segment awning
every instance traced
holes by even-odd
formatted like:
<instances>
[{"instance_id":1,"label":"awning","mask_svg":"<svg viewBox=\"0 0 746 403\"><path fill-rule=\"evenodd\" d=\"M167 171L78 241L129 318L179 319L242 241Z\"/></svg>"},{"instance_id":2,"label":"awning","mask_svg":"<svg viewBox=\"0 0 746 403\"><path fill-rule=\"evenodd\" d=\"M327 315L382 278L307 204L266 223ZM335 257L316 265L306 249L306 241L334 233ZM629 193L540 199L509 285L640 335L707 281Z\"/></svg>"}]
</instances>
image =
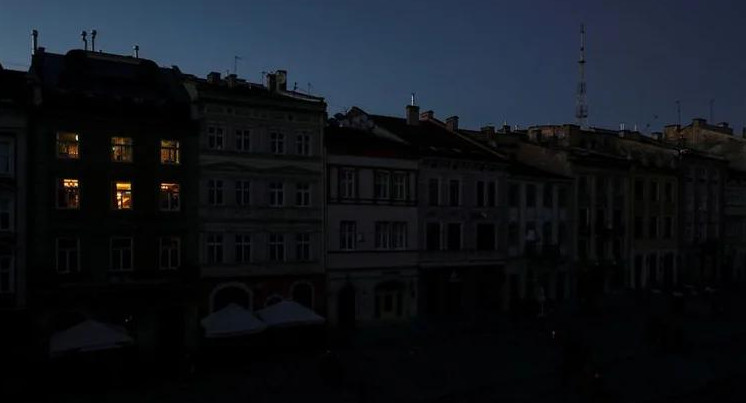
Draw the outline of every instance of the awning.
<instances>
[{"instance_id":1,"label":"awning","mask_svg":"<svg viewBox=\"0 0 746 403\"><path fill-rule=\"evenodd\" d=\"M256 313L268 326L275 327L321 324L325 322L325 318L321 317L313 311L298 303L293 301L282 301L278 303L265 308L256 312Z\"/></svg>"},{"instance_id":2,"label":"awning","mask_svg":"<svg viewBox=\"0 0 746 403\"><path fill-rule=\"evenodd\" d=\"M237 304L232 303L202 319L201 323L205 330L205 335L209 338L230 337L247 335L257 333L266 329L267 325L258 319L249 311Z\"/></svg>"},{"instance_id":3,"label":"awning","mask_svg":"<svg viewBox=\"0 0 746 403\"><path fill-rule=\"evenodd\" d=\"M78 351L83 352L118 348L133 343L133 339L127 334L126 330L120 327L91 320L86 320L66 330L54 333L50 340L50 354L57 355L68 352L74 352Z\"/></svg>"}]
</instances>

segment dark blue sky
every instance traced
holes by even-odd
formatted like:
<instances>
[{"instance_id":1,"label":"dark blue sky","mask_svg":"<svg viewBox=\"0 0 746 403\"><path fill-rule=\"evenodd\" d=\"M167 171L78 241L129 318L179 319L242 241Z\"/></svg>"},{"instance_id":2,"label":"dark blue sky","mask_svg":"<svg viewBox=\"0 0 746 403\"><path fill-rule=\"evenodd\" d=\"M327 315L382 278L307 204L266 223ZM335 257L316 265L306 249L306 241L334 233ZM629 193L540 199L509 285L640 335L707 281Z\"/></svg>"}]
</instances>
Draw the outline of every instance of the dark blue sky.
<instances>
[{"instance_id":1,"label":"dark blue sky","mask_svg":"<svg viewBox=\"0 0 746 403\"><path fill-rule=\"evenodd\" d=\"M696 116L709 118L709 100L714 98L714 120L727 121L739 129L746 121L746 84L743 23L746 13L746 1L647 0L423 1L288 0L240 1L143 0L109 1L0 0L0 61L6 68L25 69L29 64L30 29L40 30L40 45L55 53L81 47L80 30L98 29L97 47L107 52L130 54L133 43L140 45L142 57L150 58L162 65L178 65L182 71L203 76L210 71L232 70L234 54L242 57L237 69L240 76L259 82L263 70L288 69L290 87L295 81L302 90L311 82L313 93L327 97L330 116L354 104L374 113L403 115L411 91L415 91L422 109L433 109L439 118L459 114L462 126L477 127L488 123L520 125L573 122L580 22L587 24L587 78L591 125L618 128L620 123L644 129L648 122L656 130L677 120L675 101L681 99L683 123Z\"/></svg>"}]
</instances>

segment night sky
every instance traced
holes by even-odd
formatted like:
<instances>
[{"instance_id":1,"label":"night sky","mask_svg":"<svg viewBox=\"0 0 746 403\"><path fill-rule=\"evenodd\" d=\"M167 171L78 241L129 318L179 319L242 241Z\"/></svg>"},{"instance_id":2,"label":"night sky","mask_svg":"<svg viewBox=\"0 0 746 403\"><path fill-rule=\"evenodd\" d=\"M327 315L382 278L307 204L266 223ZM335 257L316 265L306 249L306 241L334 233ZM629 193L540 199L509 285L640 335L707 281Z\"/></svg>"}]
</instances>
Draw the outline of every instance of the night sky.
<instances>
[{"instance_id":1,"label":"night sky","mask_svg":"<svg viewBox=\"0 0 746 403\"><path fill-rule=\"evenodd\" d=\"M676 100L680 100L684 124L694 117L710 118L710 99L714 99L714 120L727 121L739 131L746 122L746 84L743 23L746 12L746 1L641 0L607 1L595 0L479 1L409 0L364 2L352 0L334 1L143 0L107 1L0 0L0 61L6 68L26 69L29 63L30 31L35 28L40 31L40 45L55 53L82 47L80 31L98 29L97 48L113 53L131 54L134 43L141 47L140 55L166 66L178 65L182 71L203 76L209 72L233 70L233 56L240 56L238 75L258 83L262 71L289 70L289 88L296 82L300 88L328 98L330 116L356 104L369 112L403 116L410 92L416 92L419 106L433 110L440 119L455 114L461 116L461 127L476 127L486 124L526 125L574 122L574 110L580 23L587 24L587 83L591 125L618 129L621 122L629 128L660 130L663 124L677 123Z\"/></svg>"}]
</instances>

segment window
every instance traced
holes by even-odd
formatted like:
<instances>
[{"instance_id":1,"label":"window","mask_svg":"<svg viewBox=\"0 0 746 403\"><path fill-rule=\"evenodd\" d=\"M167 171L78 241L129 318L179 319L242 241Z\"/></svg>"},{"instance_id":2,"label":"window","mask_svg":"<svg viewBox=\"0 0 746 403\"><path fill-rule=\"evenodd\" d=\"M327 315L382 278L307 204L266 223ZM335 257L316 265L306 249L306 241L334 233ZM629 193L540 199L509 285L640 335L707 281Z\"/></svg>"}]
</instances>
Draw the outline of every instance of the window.
<instances>
[{"instance_id":1,"label":"window","mask_svg":"<svg viewBox=\"0 0 746 403\"><path fill-rule=\"evenodd\" d=\"M341 221L340 226L340 250L356 250L356 221Z\"/></svg>"},{"instance_id":2,"label":"window","mask_svg":"<svg viewBox=\"0 0 746 403\"><path fill-rule=\"evenodd\" d=\"M553 225L551 221L547 221L543 223L542 230L542 235L541 240L544 245L549 245L553 244L552 234L553 230Z\"/></svg>"},{"instance_id":3,"label":"window","mask_svg":"<svg viewBox=\"0 0 746 403\"><path fill-rule=\"evenodd\" d=\"M235 253L234 258L236 263L247 263L251 261L251 234L236 234L234 239Z\"/></svg>"},{"instance_id":4,"label":"window","mask_svg":"<svg viewBox=\"0 0 746 403\"><path fill-rule=\"evenodd\" d=\"M113 271L127 271L132 270L133 264L132 237L112 237L111 242L110 269Z\"/></svg>"},{"instance_id":5,"label":"window","mask_svg":"<svg viewBox=\"0 0 746 403\"><path fill-rule=\"evenodd\" d=\"M526 206L529 207L536 207L536 186L533 184L527 184L526 187Z\"/></svg>"},{"instance_id":6,"label":"window","mask_svg":"<svg viewBox=\"0 0 746 403\"><path fill-rule=\"evenodd\" d=\"M643 237L643 217L637 215L634 219L634 237L637 239L642 239Z\"/></svg>"},{"instance_id":7,"label":"window","mask_svg":"<svg viewBox=\"0 0 746 403\"><path fill-rule=\"evenodd\" d=\"M508 246L516 248L519 244L519 230L518 223L514 222L510 222L508 225Z\"/></svg>"},{"instance_id":8,"label":"window","mask_svg":"<svg viewBox=\"0 0 746 403\"><path fill-rule=\"evenodd\" d=\"M460 199L460 180L449 180L449 206L459 206L461 202Z\"/></svg>"},{"instance_id":9,"label":"window","mask_svg":"<svg viewBox=\"0 0 746 403\"><path fill-rule=\"evenodd\" d=\"M179 184L173 183L160 183L160 211L180 211L180 188Z\"/></svg>"},{"instance_id":10,"label":"window","mask_svg":"<svg viewBox=\"0 0 746 403\"><path fill-rule=\"evenodd\" d=\"M392 247L395 249L407 249L407 222L394 222L392 225L393 234L392 239Z\"/></svg>"},{"instance_id":11,"label":"window","mask_svg":"<svg viewBox=\"0 0 746 403\"><path fill-rule=\"evenodd\" d=\"M305 134L300 134L296 136L296 152L298 155L309 156L310 154L310 135L303 133Z\"/></svg>"},{"instance_id":12,"label":"window","mask_svg":"<svg viewBox=\"0 0 746 403\"><path fill-rule=\"evenodd\" d=\"M114 182L114 208L118 210L131 210L133 206L132 205L132 186L131 182Z\"/></svg>"},{"instance_id":13,"label":"window","mask_svg":"<svg viewBox=\"0 0 746 403\"><path fill-rule=\"evenodd\" d=\"M558 206L561 208L566 208L567 204L567 188L563 186L562 186L558 188L558 196L557 194L558 202Z\"/></svg>"},{"instance_id":14,"label":"window","mask_svg":"<svg viewBox=\"0 0 746 403\"><path fill-rule=\"evenodd\" d=\"M270 199L270 203L269 203L271 207L282 207L284 204L284 184L281 182L269 182Z\"/></svg>"},{"instance_id":15,"label":"window","mask_svg":"<svg viewBox=\"0 0 746 403\"><path fill-rule=\"evenodd\" d=\"M581 230L585 230L586 231L590 229L591 218L590 217L590 210L587 208L581 208L579 209L578 210L578 225Z\"/></svg>"},{"instance_id":16,"label":"window","mask_svg":"<svg viewBox=\"0 0 746 403\"><path fill-rule=\"evenodd\" d=\"M664 193L665 201L668 203L672 203L674 200L673 190L674 188L674 183L669 181L665 183L665 188Z\"/></svg>"},{"instance_id":17,"label":"window","mask_svg":"<svg viewBox=\"0 0 746 403\"><path fill-rule=\"evenodd\" d=\"M133 162L133 142L132 138L128 137L112 137L111 142L111 160L115 162Z\"/></svg>"},{"instance_id":18,"label":"window","mask_svg":"<svg viewBox=\"0 0 746 403\"><path fill-rule=\"evenodd\" d=\"M484 207L486 204L486 195L485 182L483 181L477 181L476 184L476 206L479 207Z\"/></svg>"},{"instance_id":19,"label":"window","mask_svg":"<svg viewBox=\"0 0 746 403\"><path fill-rule=\"evenodd\" d=\"M391 249L391 222L375 222L375 249Z\"/></svg>"},{"instance_id":20,"label":"window","mask_svg":"<svg viewBox=\"0 0 746 403\"><path fill-rule=\"evenodd\" d=\"M477 250L483 250L481 251L491 250L495 250L495 225L490 223L478 223L477 226Z\"/></svg>"},{"instance_id":21,"label":"window","mask_svg":"<svg viewBox=\"0 0 746 403\"><path fill-rule=\"evenodd\" d=\"M13 166L12 155L12 145L11 141L5 140L0 141L0 174L11 174Z\"/></svg>"},{"instance_id":22,"label":"window","mask_svg":"<svg viewBox=\"0 0 746 403\"><path fill-rule=\"evenodd\" d=\"M77 238L65 237L56 238L56 271L61 274L75 272L79 271L79 241Z\"/></svg>"},{"instance_id":23,"label":"window","mask_svg":"<svg viewBox=\"0 0 746 403\"><path fill-rule=\"evenodd\" d=\"M408 175L405 173L394 173L393 178L393 198L396 200L404 200L408 199Z\"/></svg>"},{"instance_id":24,"label":"window","mask_svg":"<svg viewBox=\"0 0 746 403\"><path fill-rule=\"evenodd\" d=\"M57 208L62 209L76 209L80 208L80 196L79 179L58 179L57 184Z\"/></svg>"},{"instance_id":25,"label":"window","mask_svg":"<svg viewBox=\"0 0 746 403\"><path fill-rule=\"evenodd\" d=\"M160 160L161 164L168 165L176 165L180 164L180 145L179 141L173 140L161 140L160 151Z\"/></svg>"},{"instance_id":26,"label":"window","mask_svg":"<svg viewBox=\"0 0 746 403\"><path fill-rule=\"evenodd\" d=\"M237 180L235 183L235 196L236 204L240 206L247 206L251 204L251 193L250 195L251 182L247 180Z\"/></svg>"},{"instance_id":27,"label":"window","mask_svg":"<svg viewBox=\"0 0 746 403\"><path fill-rule=\"evenodd\" d=\"M0 231L8 231L13 229L13 200L9 197L0 197Z\"/></svg>"},{"instance_id":28,"label":"window","mask_svg":"<svg viewBox=\"0 0 746 403\"><path fill-rule=\"evenodd\" d=\"M635 179L635 194L634 196L636 201L643 201L644 199L644 184L643 180L639 179Z\"/></svg>"},{"instance_id":29,"label":"window","mask_svg":"<svg viewBox=\"0 0 746 403\"><path fill-rule=\"evenodd\" d=\"M668 216L664 218L664 233L663 237L666 239L671 239L673 235L673 218L669 216Z\"/></svg>"},{"instance_id":30,"label":"window","mask_svg":"<svg viewBox=\"0 0 746 403\"><path fill-rule=\"evenodd\" d=\"M245 152L249 152L251 149L251 135L250 130L241 129L237 129L235 132L235 147L237 151Z\"/></svg>"},{"instance_id":31,"label":"window","mask_svg":"<svg viewBox=\"0 0 746 403\"><path fill-rule=\"evenodd\" d=\"M653 202L658 202L659 200L659 189L658 182L656 181L651 181L649 185L650 187L650 201Z\"/></svg>"},{"instance_id":32,"label":"window","mask_svg":"<svg viewBox=\"0 0 746 403\"><path fill-rule=\"evenodd\" d=\"M160 260L159 267L162 269L177 269L180 265L180 239L177 237L160 237Z\"/></svg>"},{"instance_id":33,"label":"window","mask_svg":"<svg viewBox=\"0 0 746 403\"><path fill-rule=\"evenodd\" d=\"M615 230L620 231L622 228L623 217L623 213L621 209L614 209L613 213L612 222L612 228L617 229Z\"/></svg>"},{"instance_id":34,"label":"window","mask_svg":"<svg viewBox=\"0 0 746 403\"><path fill-rule=\"evenodd\" d=\"M57 156L58 158L69 159L79 159L79 135L75 133L65 132L59 132L56 134Z\"/></svg>"},{"instance_id":35,"label":"window","mask_svg":"<svg viewBox=\"0 0 746 403\"><path fill-rule=\"evenodd\" d=\"M208 148L212 150L222 150L224 147L224 130L222 127L208 126Z\"/></svg>"},{"instance_id":36,"label":"window","mask_svg":"<svg viewBox=\"0 0 746 403\"><path fill-rule=\"evenodd\" d=\"M548 183L543 185L543 207L548 208L552 208L553 206L553 188L552 184Z\"/></svg>"},{"instance_id":37,"label":"window","mask_svg":"<svg viewBox=\"0 0 746 403\"><path fill-rule=\"evenodd\" d=\"M223 205L223 180L208 180L208 201L209 205L214 206Z\"/></svg>"},{"instance_id":38,"label":"window","mask_svg":"<svg viewBox=\"0 0 746 403\"><path fill-rule=\"evenodd\" d=\"M426 224L426 249L429 251L436 251L441 249L441 224L438 222L431 222Z\"/></svg>"},{"instance_id":39,"label":"window","mask_svg":"<svg viewBox=\"0 0 746 403\"><path fill-rule=\"evenodd\" d=\"M649 238L652 239L657 239L658 237L658 217L650 217L649 220Z\"/></svg>"},{"instance_id":40,"label":"window","mask_svg":"<svg viewBox=\"0 0 746 403\"><path fill-rule=\"evenodd\" d=\"M296 260L303 261L311 261L310 244L310 233L297 233L296 236Z\"/></svg>"},{"instance_id":41,"label":"window","mask_svg":"<svg viewBox=\"0 0 746 403\"><path fill-rule=\"evenodd\" d=\"M306 206L304 207L310 206L310 183L296 183L296 206Z\"/></svg>"},{"instance_id":42,"label":"window","mask_svg":"<svg viewBox=\"0 0 746 403\"><path fill-rule=\"evenodd\" d=\"M488 184L487 199L487 206L490 207L495 207L496 205L496 194L497 192L496 187L496 183L494 182L489 182Z\"/></svg>"},{"instance_id":43,"label":"window","mask_svg":"<svg viewBox=\"0 0 746 403\"><path fill-rule=\"evenodd\" d=\"M375 173L374 194L374 198L379 199L388 199L390 196L389 192L390 188L391 180L391 176L389 172L382 171L378 171Z\"/></svg>"},{"instance_id":44,"label":"window","mask_svg":"<svg viewBox=\"0 0 746 403\"><path fill-rule=\"evenodd\" d=\"M428 201L430 206L436 206L440 205L440 183L439 179L432 178L434 179L429 179L428 184Z\"/></svg>"},{"instance_id":45,"label":"window","mask_svg":"<svg viewBox=\"0 0 746 403\"><path fill-rule=\"evenodd\" d=\"M272 132L270 135L270 152L274 154L285 154L285 137L283 133Z\"/></svg>"},{"instance_id":46,"label":"window","mask_svg":"<svg viewBox=\"0 0 746 403\"><path fill-rule=\"evenodd\" d=\"M13 293L14 289L14 278L13 257L11 251L2 251L0 254L0 294L6 294Z\"/></svg>"},{"instance_id":47,"label":"window","mask_svg":"<svg viewBox=\"0 0 746 403\"><path fill-rule=\"evenodd\" d=\"M279 234L273 233L269 235L269 260L274 261L285 261L285 238L284 234Z\"/></svg>"},{"instance_id":48,"label":"window","mask_svg":"<svg viewBox=\"0 0 746 403\"><path fill-rule=\"evenodd\" d=\"M208 234L206 239L207 253L207 263L212 264L216 264L223 263L223 236L219 234Z\"/></svg>"},{"instance_id":49,"label":"window","mask_svg":"<svg viewBox=\"0 0 746 403\"><path fill-rule=\"evenodd\" d=\"M520 189L519 185L515 183L511 183L510 185L509 183L508 195L508 199L509 207L513 207L514 208L518 207L520 198Z\"/></svg>"},{"instance_id":50,"label":"window","mask_svg":"<svg viewBox=\"0 0 746 403\"><path fill-rule=\"evenodd\" d=\"M447 226L447 250L453 251L457 250L461 250L461 231L462 227L461 223L449 223Z\"/></svg>"},{"instance_id":51,"label":"window","mask_svg":"<svg viewBox=\"0 0 746 403\"><path fill-rule=\"evenodd\" d=\"M340 184L339 189L340 197L346 199L351 199L356 197L356 173L354 169L350 168L342 168L340 172Z\"/></svg>"}]
</instances>

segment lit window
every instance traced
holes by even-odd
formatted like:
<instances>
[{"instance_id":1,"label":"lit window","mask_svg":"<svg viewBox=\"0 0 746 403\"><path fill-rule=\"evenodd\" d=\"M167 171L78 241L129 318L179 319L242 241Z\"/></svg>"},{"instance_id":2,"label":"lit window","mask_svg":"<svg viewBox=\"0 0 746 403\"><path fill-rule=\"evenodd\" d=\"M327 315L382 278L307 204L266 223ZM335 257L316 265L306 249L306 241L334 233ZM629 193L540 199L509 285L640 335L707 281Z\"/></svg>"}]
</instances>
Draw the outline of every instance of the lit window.
<instances>
[{"instance_id":1,"label":"lit window","mask_svg":"<svg viewBox=\"0 0 746 403\"><path fill-rule=\"evenodd\" d=\"M223 180L208 180L208 203L213 206L223 205Z\"/></svg>"},{"instance_id":2,"label":"lit window","mask_svg":"<svg viewBox=\"0 0 746 403\"><path fill-rule=\"evenodd\" d=\"M251 194L250 193L250 189L251 185L250 181L246 180L237 180L235 183L235 188L236 204L240 206L246 206L250 205L251 200L250 199Z\"/></svg>"},{"instance_id":3,"label":"lit window","mask_svg":"<svg viewBox=\"0 0 746 403\"><path fill-rule=\"evenodd\" d=\"M248 234L236 234L235 237L235 259L236 263L247 263L251 261L251 236Z\"/></svg>"},{"instance_id":4,"label":"lit window","mask_svg":"<svg viewBox=\"0 0 746 403\"><path fill-rule=\"evenodd\" d=\"M206 239L207 253L207 263L214 264L223 263L223 236L219 234L209 234Z\"/></svg>"},{"instance_id":5,"label":"lit window","mask_svg":"<svg viewBox=\"0 0 746 403\"><path fill-rule=\"evenodd\" d=\"M274 132L270 134L270 149L271 153L276 154L285 154L285 136L281 133Z\"/></svg>"},{"instance_id":6,"label":"lit window","mask_svg":"<svg viewBox=\"0 0 746 403\"><path fill-rule=\"evenodd\" d=\"M180 239L177 237L162 237L160 240L160 252L159 265L161 269L177 269L180 265Z\"/></svg>"},{"instance_id":7,"label":"lit window","mask_svg":"<svg viewBox=\"0 0 746 403\"><path fill-rule=\"evenodd\" d=\"M269 235L269 261L285 261L285 238L284 234L279 234L273 233Z\"/></svg>"},{"instance_id":8,"label":"lit window","mask_svg":"<svg viewBox=\"0 0 746 403\"><path fill-rule=\"evenodd\" d=\"M251 150L251 146L250 142L251 138L250 134L250 130L245 130L239 129L235 131L236 146L236 150L240 151L247 152Z\"/></svg>"},{"instance_id":9,"label":"lit window","mask_svg":"<svg viewBox=\"0 0 746 403\"><path fill-rule=\"evenodd\" d=\"M113 237L111 240L111 263L110 267L112 271L127 271L132 270L133 262L132 237Z\"/></svg>"},{"instance_id":10,"label":"lit window","mask_svg":"<svg viewBox=\"0 0 746 403\"><path fill-rule=\"evenodd\" d=\"M306 183L297 183L296 186L296 206L310 206L310 184Z\"/></svg>"},{"instance_id":11,"label":"lit window","mask_svg":"<svg viewBox=\"0 0 746 403\"><path fill-rule=\"evenodd\" d=\"M284 204L284 184L281 182L269 182L270 199L269 203L271 207L282 207Z\"/></svg>"},{"instance_id":12,"label":"lit window","mask_svg":"<svg viewBox=\"0 0 746 403\"><path fill-rule=\"evenodd\" d=\"M160 210L165 211L179 211L180 207L180 188L179 184L171 183L160 183Z\"/></svg>"},{"instance_id":13,"label":"lit window","mask_svg":"<svg viewBox=\"0 0 746 403\"><path fill-rule=\"evenodd\" d=\"M296 235L296 259L302 261L309 261L311 257L310 254L310 233L300 233Z\"/></svg>"},{"instance_id":14,"label":"lit window","mask_svg":"<svg viewBox=\"0 0 746 403\"><path fill-rule=\"evenodd\" d=\"M79 159L79 135L75 133L63 132L58 132L56 136L57 150L57 158L75 159Z\"/></svg>"},{"instance_id":15,"label":"lit window","mask_svg":"<svg viewBox=\"0 0 746 403\"><path fill-rule=\"evenodd\" d=\"M0 254L0 294L8 294L13 293L14 289L14 276L13 257L12 252L8 251L2 251Z\"/></svg>"},{"instance_id":16,"label":"lit window","mask_svg":"<svg viewBox=\"0 0 746 403\"><path fill-rule=\"evenodd\" d=\"M57 182L57 208L62 209L78 209L80 206L80 198L79 179L59 179Z\"/></svg>"},{"instance_id":17,"label":"lit window","mask_svg":"<svg viewBox=\"0 0 746 403\"><path fill-rule=\"evenodd\" d=\"M133 142L132 138L126 137L112 137L111 143L111 147L112 153L111 155L112 161L119 162L133 162Z\"/></svg>"},{"instance_id":18,"label":"lit window","mask_svg":"<svg viewBox=\"0 0 746 403\"><path fill-rule=\"evenodd\" d=\"M310 154L310 136L304 133L297 136L296 139L296 152L298 155L309 156Z\"/></svg>"},{"instance_id":19,"label":"lit window","mask_svg":"<svg viewBox=\"0 0 746 403\"><path fill-rule=\"evenodd\" d=\"M58 273L62 274L80 271L79 270L79 242L78 238L62 237L56 239L56 269Z\"/></svg>"},{"instance_id":20,"label":"lit window","mask_svg":"<svg viewBox=\"0 0 746 403\"><path fill-rule=\"evenodd\" d=\"M173 140L161 140L160 157L161 164L167 164L176 165L180 164L180 145L179 141Z\"/></svg>"},{"instance_id":21,"label":"lit window","mask_svg":"<svg viewBox=\"0 0 746 403\"><path fill-rule=\"evenodd\" d=\"M208 148L215 150L222 150L224 142L224 129L221 127L210 126L208 129Z\"/></svg>"},{"instance_id":22,"label":"lit window","mask_svg":"<svg viewBox=\"0 0 746 403\"><path fill-rule=\"evenodd\" d=\"M114 208L118 210L128 210L132 209L132 186L131 182L114 182L114 189L115 195L114 200Z\"/></svg>"},{"instance_id":23,"label":"lit window","mask_svg":"<svg viewBox=\"0 0 746 403\"><path fill-rule=\"evenodd\" d=\"M12 173L12 164L13 166L12 157L12 143L9 141L0 141L0 174L8 174Z\"/></svg>"},{"instance_id":24,"label":"lit window","mask_svg":"<svg viewBox=\"0 0 746 403\"><path fill-rule=\"evenodd\" d=\"M0 231L7 231L12 229L13 225L13 212L12 199L8 197L0 197Z\"/></svg>"}]
</instances>

